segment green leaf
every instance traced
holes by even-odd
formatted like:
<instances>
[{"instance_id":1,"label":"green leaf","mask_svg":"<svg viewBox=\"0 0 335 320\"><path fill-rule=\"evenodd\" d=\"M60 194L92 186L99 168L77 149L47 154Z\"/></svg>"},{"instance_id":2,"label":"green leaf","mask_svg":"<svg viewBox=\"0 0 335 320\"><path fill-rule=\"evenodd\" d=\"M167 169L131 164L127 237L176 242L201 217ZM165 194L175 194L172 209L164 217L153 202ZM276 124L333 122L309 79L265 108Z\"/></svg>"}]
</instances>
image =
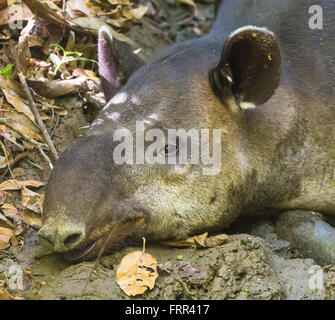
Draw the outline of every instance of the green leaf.
<instances>
[{"instance_id":1,"label":"green leaf","mask_svg":"<svg viewBox=\"0 0 335 320\"><path fill-rule=\"evenodd\" d=\"M66 54L67 56L66 51L61 45L57 44L50 44L49 47L56 47L60 48L63 52L64 56L66 56Z\"/></svg>"},{"instance_id":2,"label":"green leaf","mask_svg":"<svg viewBox=\"0 0 335 320\"><path fill-rule=\"evenodd\" d=\"M60 48L63 52L63 57L60 58L57 54L53 53L50 54L50 58L53 63L55 67L55 69L53 75L56 75L58 71L62 64L67 63L74 61L85 61L92 62L98 64L98 62L92 59L88 59L83 57L82 56L83 53L68 51L65 50L61 45L57 44L50 44L50 47L56 47ZM72 55L77 55L75 56Z\"/></svg>"},{"instance_id":3,"label":"green leaf","mask_svg":"<svg viewBox=\"0 0 335 320\"><path fill-rule=\"evenodd\" d=\"M9 64L4 67L0 69L0 74L4 76L6 80L7 79L11 76L12 72L12 64Z\"/></svg>"}]
</instances>

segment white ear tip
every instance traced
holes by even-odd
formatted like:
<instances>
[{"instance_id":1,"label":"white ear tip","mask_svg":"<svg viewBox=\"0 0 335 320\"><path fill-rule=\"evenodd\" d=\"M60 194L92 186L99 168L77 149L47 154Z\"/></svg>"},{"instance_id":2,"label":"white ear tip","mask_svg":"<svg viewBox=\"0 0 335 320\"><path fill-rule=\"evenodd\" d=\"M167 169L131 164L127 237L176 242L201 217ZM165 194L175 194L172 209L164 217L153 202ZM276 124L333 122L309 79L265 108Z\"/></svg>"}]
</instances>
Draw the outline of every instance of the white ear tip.
<instances>
[{"instance_id":1,"label":"white ear tip","mask_svg":"<svg viewBox=\"0 0 335 320\"><path fill-rule=\"evenodd\" d=\"M107 28L109 27L103 26L101 28L100 26L99 33L99 38L108 36L108 37L112 39L112 35L109 29Z\"/></svg>"},{"instance_id":2,"label":"white ear tip","mask_svg":"<svg viewBox=\"0 0 335 320\"><path fill-rule=\"evenodd\" d=\"M235 31L230 34L229 38L231 38L240 33L246 31L257 31L270 34L270 35L274 36L273 32L272 32L268 29L264 27L260 27L256 26L248 25L235 30Z\"/></svg>"},{"instance_id":3,"label":"white ear tip","mask_svg":"<svg viewBox=\"0 0 335 320\"><path fill-rule=\"evenodd\" d=\"M242 102L240 103L240 107L242 110L255 109L256 107L256 105L254 103L248 102Z\"/></svg>"}]
</instances>

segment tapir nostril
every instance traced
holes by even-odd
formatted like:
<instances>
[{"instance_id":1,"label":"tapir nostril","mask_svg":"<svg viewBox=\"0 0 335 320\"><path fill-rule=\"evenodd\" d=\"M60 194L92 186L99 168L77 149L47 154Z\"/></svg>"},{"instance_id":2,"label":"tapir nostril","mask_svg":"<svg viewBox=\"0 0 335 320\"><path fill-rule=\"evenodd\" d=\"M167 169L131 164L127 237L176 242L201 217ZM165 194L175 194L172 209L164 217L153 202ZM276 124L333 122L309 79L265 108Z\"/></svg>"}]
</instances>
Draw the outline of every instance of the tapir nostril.
<instances>
[{"instance_id":1,"label":"tapir nostril","mask_svg":"<svg viewBox=\"0 0 335 320\"><path fill-rule=\"evenodd\" d=\"M51 224L49 223L42 227L39 233L40 237L45 239L52 245L55 252L66 252L75 249L80 246L80 245L85 239L85 231L83 227L79 225L75 224L67 223L56 225L58 224Z\"/></svg>"},{"instance_id":2,"label":"tapir nostril","mask_svg":"<svg viewBox=\"0 0 335 320\"><path fill-rule=\"evenodd\" d=\"M76 247L81 241L82 237L82 233L76 233L68 236L64 241L64 246L65 248Z\"/></svg>"}]
</instances>

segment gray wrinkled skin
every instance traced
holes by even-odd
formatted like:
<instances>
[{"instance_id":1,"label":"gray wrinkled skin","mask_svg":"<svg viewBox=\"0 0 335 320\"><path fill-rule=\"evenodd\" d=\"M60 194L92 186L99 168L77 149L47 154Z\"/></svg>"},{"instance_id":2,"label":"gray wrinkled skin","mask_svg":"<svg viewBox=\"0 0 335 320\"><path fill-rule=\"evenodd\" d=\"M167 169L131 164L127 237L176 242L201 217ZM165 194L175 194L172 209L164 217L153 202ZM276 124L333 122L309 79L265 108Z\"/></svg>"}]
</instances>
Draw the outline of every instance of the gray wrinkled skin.
<instances>
[{"instance_id":1,"label":"gray wrinkled skin","mask_svg":"<svg viewBox=\"0 0 335 320\"><path fill-rule=\"evenodd\" d=\"M264 209L283 210L296 209L318 211L331 215L335 213L334 171L335 167L335 82L335 26L330 22L335 20L335 6L332 0L318 1L324 10L325 22L323 30L311 30L308 26L309 19L308 8L315 3L311 0L240 0L224 0L218 12L217 19L209 35L168 48L159 58L136 71L102 111L87 132L62 154L52 173L47 187L43 215L43 227L39 234L53 244L55 251L64 252L72 259L94 257L111 233L107 248L116 248L127 242L145 237L152 240L187 237L198 232L226 227L242 213L252 215ZM148 128L197 128L222 128L222 172L215 176L202 176L201 165L117 165L113 163L113 150L117 144L111 140L116 129L125 127L134 132L135 120L146 120ZM244 57L245 47L233 46L240 39L246 39L246 49L250 43L257 49ZM257 60L271 46L273 55L267 62L270 70ZM265 27L271 32L247 28L230 37L232 32L249 25ZM233 85L226 82L227 76L233 78ZM116 89L107 87L107 95ZM246 105L256 107L244 111ZM213 69L215 78L209 77ZM218 77L215 70L223 73Z\"/></svg>"}]
</instances>

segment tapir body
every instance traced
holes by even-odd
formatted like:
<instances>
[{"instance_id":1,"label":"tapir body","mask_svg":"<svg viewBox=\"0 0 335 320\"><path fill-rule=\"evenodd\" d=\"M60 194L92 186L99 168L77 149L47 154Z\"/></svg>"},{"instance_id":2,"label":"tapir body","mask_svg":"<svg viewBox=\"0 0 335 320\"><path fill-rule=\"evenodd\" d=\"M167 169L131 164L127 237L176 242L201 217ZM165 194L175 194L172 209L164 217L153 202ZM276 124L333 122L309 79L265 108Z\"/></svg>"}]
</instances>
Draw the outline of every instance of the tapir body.
<instances>
[{"instance_id":1,"label":"tapir body","mask_svg":"<svg viewBox=\"0 0 335 320\"><path fill-rule=\"evenodd\" d=\"M150 240L182 238L204 231L226 227L242 213L250 215L265 211L312 210L331 215L335 214L335 37L335 3L330 0L317 1L323 11L323 29L313 29L310 25L312 15L310 9L316 2L312 0L224 0L218 8L216 20L210 33L200 38L169 47L154 61L141 67L136 59L137 69L125 84L125 71L121 67L115 43L104 29L100 32L99 49L99 68L106 98L110 100L86 133L64 152L56 164L48 182L43 213L43 226L39 234L52 243L55 251L66 253L72 259L85 259L95 256L103 245L108 249L145 237ZM167 128L199 129L204 128L221 129L221 171L214 175L202 175L202 164L171 165L153 164L116 164L113 160L113 152L119 143L112 139L118 129L126 128L135 134L136 121L144 121L146 130L159 127L164 133ZM165 152L168 158L171 145L177 153L180 146L168 141Z\"/></svg>"}]
</instances>

